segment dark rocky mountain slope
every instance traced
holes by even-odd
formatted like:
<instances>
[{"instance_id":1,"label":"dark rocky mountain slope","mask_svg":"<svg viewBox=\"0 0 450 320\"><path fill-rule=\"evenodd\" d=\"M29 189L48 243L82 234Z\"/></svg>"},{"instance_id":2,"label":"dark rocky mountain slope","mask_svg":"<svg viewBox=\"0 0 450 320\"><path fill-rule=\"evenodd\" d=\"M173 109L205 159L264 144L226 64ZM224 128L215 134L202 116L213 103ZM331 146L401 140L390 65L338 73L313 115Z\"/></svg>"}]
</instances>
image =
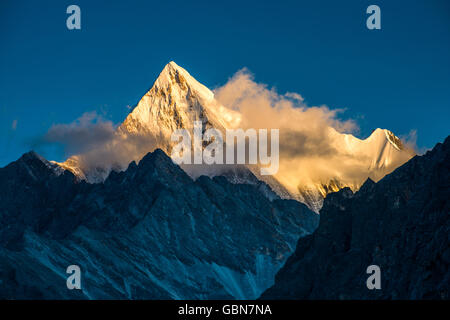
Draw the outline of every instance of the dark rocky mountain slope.
<instances>
[{"instance_id":1,"label":"dark rocky mountain slope","mask_svg":"<svg viewBox=\"0 0 450 320\"><path fill-rule=\"evenodd\" d=\"M275 284L262 295L263 299L449 299L450 279L450 201L450 136L442 143L437 144L434 149L421 156L417 156L377 183L368 180L359 191L354 194L347 188L328 196L321 211L319 226L315 232L299 241L296 250L276 276ZM366 283L369 276L365 271L370 264L380 266L381 276L381 289L368 290Z\"/></svg>"},{"instance_id":2,"label":"dark rocky mountain slope","mask_svg":"<svg viewBox=\"0 0 450 320\"><path fill-rule=\"evenodd\" d=\"M256 298L273 283L274 275L293 251L299 238L311 233L317 226L318 216L301 203L292 200L270 199L266 197L260 185L231 184L223 177L208 178L203 176L194 181L160 149L143 157L139 164L131 163L125 172L112 172L103 184L89 184L79 180L70 171L64 171L32 152L26 154L0 171L0 299L167 299ZM80 265L82 290L68 290L66 286L66 268L70 265Z\"/></svg>"}]
</instances>

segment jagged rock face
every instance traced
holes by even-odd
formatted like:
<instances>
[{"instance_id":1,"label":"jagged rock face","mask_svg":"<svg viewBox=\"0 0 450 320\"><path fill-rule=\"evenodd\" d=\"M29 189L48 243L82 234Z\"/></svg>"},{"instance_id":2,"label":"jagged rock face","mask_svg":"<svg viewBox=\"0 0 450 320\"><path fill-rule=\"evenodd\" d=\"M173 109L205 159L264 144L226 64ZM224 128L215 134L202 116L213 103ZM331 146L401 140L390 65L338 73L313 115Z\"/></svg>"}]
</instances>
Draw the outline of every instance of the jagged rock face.
<instances>
[{"instance_id":1,"label":"jagged rock face","mask_svg":"<svg viewBox=\"0 0 450 320\"><path fill-rule=\"evenodd\" d=\"M159 149L144 157L139 163L131 163L125 172L112 172L103 184L90 184L79 180L69 171L62 172L53 165L33 153L27 154L17 161L0 170L0 281L0 299L64 299L68 298L91 299L169 299L256 298L273 283L273 276L292 252L298 239L312 232L318 223L318 216L301 203L291 200L282 200L272 193L272 202L264 193L267 188L260 185L231 184L225 177L208 178L204 176L194 181ZM67 290L65 269L70 265L79 265L82 272L82 290Z\"/></svg>"},{"instance_id":2,"label":"jagged rock face","mask_svg":"<svg viewBox=\"0 0 450 320\"><path fill-rule=\"evenodd\" d=\"M319 227L315 232L299 241L296 250L276 276L275 284L261 296L265 299L450 299L449 291L450 287L450 219L450 136L442 144L438 144L434 149L423 156L417 156L376 184L369 179L356 194L347 188L328 196L321 211ZM381 270L381 290L367 290L366 281L369 277L365 269L370 265L378 265Z\"/></svg>"}]
</instances>

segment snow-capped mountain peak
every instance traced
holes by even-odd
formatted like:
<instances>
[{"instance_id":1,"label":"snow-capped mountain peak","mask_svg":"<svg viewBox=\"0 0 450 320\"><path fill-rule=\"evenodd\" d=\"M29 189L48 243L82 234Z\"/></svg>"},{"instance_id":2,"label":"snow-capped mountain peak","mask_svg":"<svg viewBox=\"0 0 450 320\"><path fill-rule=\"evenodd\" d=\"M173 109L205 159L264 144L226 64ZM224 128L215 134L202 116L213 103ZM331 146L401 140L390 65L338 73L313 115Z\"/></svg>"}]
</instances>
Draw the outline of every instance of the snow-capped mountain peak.
<instances>
[{"instance_id":1,"label":"snow-capped mountain peak","mask_svg":"<svg viewBox=\"0 0 450 320\"><path fill-rule=\"evenodd\" d=\"M355 193L368 178L377 181L391 172L414 156L414 152L403 145L400 139L387 129L378 128L373 131L370 136L365 139L360 139L350 134L341 134L331 127L329 134L334 142L334 148L340 152L348 162L344 162L339 164L334 176L330 175L326 180L314 181L304 181L297 187L300 197L297 198L303 202L308 204L310 208L317 212L322 206L324 197L328 194L339 190L345 187L350 187Z\"/></svg>"},{"instance_id":2,"label":"snow-capped mountain peak","mask_svg":"<svg viewBox=\"0 0 450 320\"><path fill-rule=\"evenodd\" d=\"M123 134L150 134L154 135L162 148L167 152L167 141L170 141L170 135L177 129L183 128L189 130L193 128L194 121L202 121L205 127L225 128L236 126L240 120L240 116L238 112L229 109L217 102L214 98L214 93L195 79L184 69L171 60L164 68L152 87L142 98L136 107L128 116L124 122L119 128L119 132Z\"/></svg>"},{"instance_id":3,"label":"snow-capped mountain peak","mask_svg":"<svg viewBox=\"0 0 450 320\"><path fill-rule=\"evenodd\" d=\"M173 61L170 61L164 68L155 82L153 86L157 89L155 90L167 88L171 86L179 87L183 91L190 91L193 93L195 93L198 98L204 101L210 101L214 99L214 95L212 91L192 77L186 70L179 66ZM175 95L180 92L174 91L173 92Z\"/></svg>"}]
</instances>

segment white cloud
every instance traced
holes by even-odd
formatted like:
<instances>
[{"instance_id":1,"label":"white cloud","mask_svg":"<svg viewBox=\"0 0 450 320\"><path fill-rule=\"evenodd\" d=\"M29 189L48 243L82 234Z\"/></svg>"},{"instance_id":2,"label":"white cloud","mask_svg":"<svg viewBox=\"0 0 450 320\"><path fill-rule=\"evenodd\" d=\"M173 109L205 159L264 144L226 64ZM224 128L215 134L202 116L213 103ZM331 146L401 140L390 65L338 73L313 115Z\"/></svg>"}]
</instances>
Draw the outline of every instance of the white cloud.
<instances>
[{"instance_id":1,"label":"white cloud","mask_svg":"<svg viewBox=\"0 0 450 320\"><path fill-rule=\"evenodd\" d=\"M142 158L147 153L155 148L155 144L153 138L146 136L126 136L122 135L116 131L117 126L110 121L103 118L95 112L88 112L70 124L58 124L51 127L43 139L47 143L59 143L63 145L65 149L66 156L76 155L77 163L84 173L101 168L107 171L112 168L121 169L126 168L131 161Z\"/></svg>"}]
</instances>

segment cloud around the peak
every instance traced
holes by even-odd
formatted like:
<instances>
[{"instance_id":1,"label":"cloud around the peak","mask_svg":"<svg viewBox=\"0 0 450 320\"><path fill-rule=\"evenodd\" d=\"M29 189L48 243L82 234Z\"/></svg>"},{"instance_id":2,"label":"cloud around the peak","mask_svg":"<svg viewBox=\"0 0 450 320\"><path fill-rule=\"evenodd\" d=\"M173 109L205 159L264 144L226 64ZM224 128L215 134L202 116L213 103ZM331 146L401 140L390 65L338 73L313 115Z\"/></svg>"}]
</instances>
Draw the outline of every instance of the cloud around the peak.
<instances>
[{"instance_id":1,"label":"cloud around the peak","mask_svg":"<svg viewBox=\"0 0 450 320\"><path fill-rule=\"evenodd\" d=\"M77 165L85 172L101 169L106 173L111 169L123 169L127 167L130 162L141 159L147 153L155 148L155 143L152 137L136 135L134 136L125 136L120 134L117 130L117 125L94 112L87 112L73 122L68 124L57 124L52 126L43 138L44 143L51 144L56 143L63 146L66 157L76 156Z\"/></svg>"},{"instance_id":2,"label":"cloud around the peak","mask_svg":"<svg viewBox=\"0 0 450 320\"><path fill-rule=\"evenodd\" d=\"M51 143L58 143L64 146L66 155L70 155L74 154L83 153L109 142L114 138L115 132L115 126L111 121L107 120L100 116L95 112L87 112L71 123L67 124L56 124L51 126L44 138L45 141Z\"/></svg>"},{"instance_id":3,"label":"cloud around the peak","mask_svg":"<svg viewBox=\"0 0 450 320\"><path fill-rule=\"evenodd\" d=\"M241 126L245 128L272 128L280 130L280 149L282 156L311 155L325 155L330 152L336 152L328 135L329 128L333 128L340 132L351 133L357 131L358 127L353 120L342 120L337 117L344 111L340 109L332 110L326 106L307 106L300 94L291 92L284 94L279 94L274 88L270 88L266 85L255 82L253 76L247 69L239 70L224 86L215 89L215 97L220 103L241 113L242 117Z\"/></svg>"},{"instance_id":4,"label":"cloud around the peak","mask_svg":"<svg viewBox=\"0 0 450 320\"><path fill-rule=\"evenodd\" d=\"M347 148L343 133L357 133L359 128L355 120L341 118L345 110L341 109L332 109L324 105L318 106L307 106L301 94L291 92L282 94L264 84L256 83L251 73L246 69L242 69L229 79L227 83L215 90L215 97L220 103L241 113L242 119L240 126L244 128L270 128L279 129L280 135L280 167L276 176L290 191L295 192L299 185L306 185L312 183L325 183L334 178L350 182L357 185L365 181L369 174L367 169L373 155L359 153L355 154ZM395 155L396 159L384 171L394 170L395 166L407 161L412 153L409 147L407 154ZM406 145L411 148L411 143Z\"/></svg>"}]
</instances>

